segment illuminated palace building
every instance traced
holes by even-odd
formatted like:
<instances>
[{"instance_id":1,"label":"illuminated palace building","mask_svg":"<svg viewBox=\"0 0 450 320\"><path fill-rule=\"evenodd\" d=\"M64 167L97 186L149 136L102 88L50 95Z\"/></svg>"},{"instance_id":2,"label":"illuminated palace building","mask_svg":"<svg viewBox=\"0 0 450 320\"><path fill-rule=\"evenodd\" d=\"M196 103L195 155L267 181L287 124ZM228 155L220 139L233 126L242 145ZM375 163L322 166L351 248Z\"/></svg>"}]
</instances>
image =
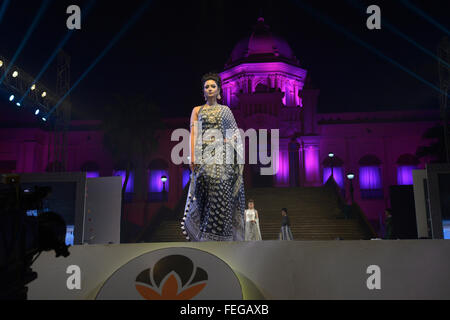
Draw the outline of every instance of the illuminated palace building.
<instances>
[{"instance_id":1,"label":"illuminated palace building","mask_svg":"<svg viewBox=\"0 0 450 320\"><path fill-rule=\"evenodd\" d=\"M350 184L346 174L353 173L354 200L359 204L369 220L375 221L389 204L389 185L412 185L412 169L423 168L429 159L417 159L415 155L418 146L428 145L429 141L422 139L422 134L439 120L438 110L425 110L373 112L317 113L317 107L320 90L312 86L307 70L301 68L299 61L286 41L272 33L263 18L259 18L250 36L244 38L236 44L222 72L223 99L221 103L229 106L233 112L239 127L243 129L280 129L278 170L275 176L260 176L258 165L245 165L245 188L258 187L310 187L323 185L332 173L336 183L345 190L348 199ZM172 131L177 128L189 128L189 118L169 118L164 120L167 128L160 137L159 150L148 159L147 171L138 176L133 170L127 189L129 212L127 219L137 225L144 225L163 204L172 208L180 201L184 202L183 191L189 179L188 165L176 165L171 162L171 150L179 142L170 140ZM0 131L0 171L5 172L45 172L55 166L53 133L37 126L15 127L3 119ZM102 147L102 135L98 121L71 121L67 137L66 171L86 171L89 177L123 175L123 168L115 168L108 154ZM141 209L132 210L140 206L134 199L145 199L149 211L146 216ZM7 100L3 102L3 109L11 108ZM166 198L158 196L164 189L168 193ZM161 182L161 176L166 176L168 181Z\"/></svg>"}]
</instances>

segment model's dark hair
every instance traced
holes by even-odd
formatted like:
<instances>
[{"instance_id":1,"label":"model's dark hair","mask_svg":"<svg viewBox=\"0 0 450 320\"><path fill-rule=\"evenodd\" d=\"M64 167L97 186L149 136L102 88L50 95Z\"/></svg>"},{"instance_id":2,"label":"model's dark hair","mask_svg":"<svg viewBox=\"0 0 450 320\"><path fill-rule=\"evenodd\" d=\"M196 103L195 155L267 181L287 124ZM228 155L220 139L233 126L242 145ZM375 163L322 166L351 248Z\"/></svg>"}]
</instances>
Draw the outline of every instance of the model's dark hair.
<instances>
[{"instance_id":1,"label":"model's dark hair","mask_svg":"<svg viewBox=\"0 0 450 320\"><path fill-rule=\"evenodd\" d=\"M253 199L249 199L248 202L248 203L252 202L250 203L254 203L254 200Z\"/></svg>"},{"instance_id":2,"label":"model's dark hair","mask_svg":"<svg viewBox=\"0 0 450 320\"><path fill-rule=\"evenodd\" d=\"M288 212L287 208L283 208L280 210L284 211L287 215L288 213Z\"/></svg>"},{"instance_id":3,"label":"model's dark hair","mask_svg":"<svg viewBox=\"0 0 450 320\"><path fill-rule=\"evenodd\" d=\"M201 80L202 86L202 93L203 91L205 82L209 80L213 80L215 81L217 85L219 90L221 90L221 81L220 76L216 73L208 73L204 75L203 75Z\"/></svg>"}]
</instances>

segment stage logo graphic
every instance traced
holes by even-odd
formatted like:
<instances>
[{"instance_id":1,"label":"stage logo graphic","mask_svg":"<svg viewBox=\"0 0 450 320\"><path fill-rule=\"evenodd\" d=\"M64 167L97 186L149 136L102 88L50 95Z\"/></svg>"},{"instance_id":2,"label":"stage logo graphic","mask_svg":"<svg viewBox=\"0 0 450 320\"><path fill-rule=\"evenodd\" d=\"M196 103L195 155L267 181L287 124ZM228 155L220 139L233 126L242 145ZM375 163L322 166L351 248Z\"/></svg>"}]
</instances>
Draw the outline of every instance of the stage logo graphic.
<instances>
[{"instance_id":1,"label":"stage logo graphic","mask_svg":"<svg viewBox=\"0 0 450 320\"><path fill-rule=\"evenodd\" d=\"M143 298L149 300L190 300L203 290L207 283L208 276L206 271L199 267L195 267L192 260L182 255L171 255L161 259L155 264L153 269L151 268L146 269L139 274L136 279L136 288Z\"/></svg>"},{"instance_id":2,"label":"stage logo graphic","mask_svg":"<svg viewBox=\"0 0 450 320\"><path fill-rule=\"evenodd\" d=\"M241 286L239 280L231 268L222 260L213 254L193 248L181 247L171 247L145 253L131 260L120 267L106 280L97 294L96 299L147 300L239 300L243 298Z\"/></svg>"}]
</instances>

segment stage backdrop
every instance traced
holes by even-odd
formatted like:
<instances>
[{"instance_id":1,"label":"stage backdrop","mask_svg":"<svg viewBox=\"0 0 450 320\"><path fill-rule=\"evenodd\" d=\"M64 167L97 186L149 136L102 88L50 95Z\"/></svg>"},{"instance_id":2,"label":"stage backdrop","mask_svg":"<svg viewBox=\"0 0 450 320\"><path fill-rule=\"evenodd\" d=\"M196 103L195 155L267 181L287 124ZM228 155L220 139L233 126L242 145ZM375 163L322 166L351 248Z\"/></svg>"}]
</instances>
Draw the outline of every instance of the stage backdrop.
<instances>
[{"instance_id":1,"label":"stage backdrop","mask_svg":"<svg viewBox=\"0 0 450 320\"><path fill-rule=\"evenodd\" d=\"M55 258L53 253L43 253L36 261L33 267L40 277L29 285L29 299L225 299L450 299L450 278L448 272L450 265L450 240L381 240L337 241L261 241L257 242L155 243L104 245L78 245L70 248L71 255L67 258Z\"/></svg>"}]
</instances>

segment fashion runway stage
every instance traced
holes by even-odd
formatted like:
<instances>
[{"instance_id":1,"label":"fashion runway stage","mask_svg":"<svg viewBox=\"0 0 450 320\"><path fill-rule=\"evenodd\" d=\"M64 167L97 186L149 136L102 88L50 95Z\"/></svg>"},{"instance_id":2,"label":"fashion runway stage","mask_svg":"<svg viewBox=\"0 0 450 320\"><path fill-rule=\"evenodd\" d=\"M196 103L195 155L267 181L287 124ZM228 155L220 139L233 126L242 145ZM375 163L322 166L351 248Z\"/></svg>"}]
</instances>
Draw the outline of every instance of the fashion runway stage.
<instances>
[{"instance_id":1,"label":"fashion runway stage","mask_svg":"<svg viewBox=\"0 0 450 320\"><path fill-rule=\"evenodd\" d=\"M29 284L28 299L212 299L222 300L283 299L450 299L450 279L447 274L450 263L450 241L444 240L351 240L347 241L283 241L148 243L108 245L77 245L70 248L71 255L66 258L55 258L54 253L44 252L34 263L33 268L38 274L38 279Z\"/></svg>"}]
</instances>

